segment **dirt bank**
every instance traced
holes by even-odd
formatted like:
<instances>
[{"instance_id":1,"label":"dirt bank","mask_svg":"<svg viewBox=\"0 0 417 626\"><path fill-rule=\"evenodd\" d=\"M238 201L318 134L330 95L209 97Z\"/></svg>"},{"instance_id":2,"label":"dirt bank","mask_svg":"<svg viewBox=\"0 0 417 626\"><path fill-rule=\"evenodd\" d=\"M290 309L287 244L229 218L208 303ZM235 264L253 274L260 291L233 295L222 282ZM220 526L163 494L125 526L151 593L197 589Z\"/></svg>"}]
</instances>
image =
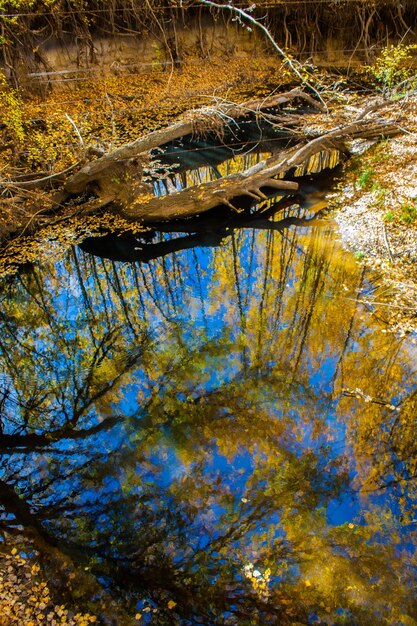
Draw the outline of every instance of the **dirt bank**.
<instances>
[{"instance_id":1,"label":"dirt bank","mask_svg":"<svg viewBox=\"0 0 417 626\"><path fill-rule=\"evenodd\" d=\"M331 197L331 206L336 209L334 216L339 226L342 243L356 254L358 261L374 268L380 278L381 288L370 301L383 301L385 315L394 329L403 332L417 331L417 101L415 97L397 105L398 116L403 118L401 122L405 131L402 136L370 146L365 152L357 155L347 169L339 190ZM361 153L366 146L362 144L358 149Z\"/></svg>"}]
</instances>

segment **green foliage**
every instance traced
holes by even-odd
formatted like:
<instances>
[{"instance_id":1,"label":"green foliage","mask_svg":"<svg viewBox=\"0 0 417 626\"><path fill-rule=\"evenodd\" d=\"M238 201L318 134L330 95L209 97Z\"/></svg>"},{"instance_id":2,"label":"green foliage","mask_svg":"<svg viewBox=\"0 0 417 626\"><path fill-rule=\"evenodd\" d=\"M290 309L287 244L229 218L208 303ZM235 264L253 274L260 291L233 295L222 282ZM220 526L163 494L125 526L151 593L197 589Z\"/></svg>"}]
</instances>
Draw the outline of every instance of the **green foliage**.
<instances>
[{"instance_id":1,"label":"green foliage","mask_svg":"<svg viewBox=\"0 0 417 626\"><path fill-rule=\"evenodd\" d=\"M371 190L374 194L375 198L378 203L384 200L386 196L386 191L381 185L379 182L376 182L372 185Z\"/></svg>"},{"instance_id":2,"label":"green foliage","mask_svg":"<svg viewBox=\"0 0 417 626\"><path fill-rule=\"evenodd\" d=\"M391 45L384 48L374 64L374 65L368 68L371 74L385 89L390 89L398 85L412 76L412 71L411 62L413 58L413 52L417 49L417 45L409 45L399 44L395 46Z\"/></svg>"},{"instance_id":3,"label":"green foliage","mask_svg":"<svg viewBox=\"0 0 417 626\"><path fill-rule=\"evenodd\" d=\"M373 169L367 166L365 166L365 167L360 174L358 178L357 184L361 189L365 189L370 187L375 173Z\"/></svg>"},{"instance_id":4,"label":"green foliage","mask_svg":"<svg viewBox=\"0 0 417 626\"><path fill-rule=\"evenodd\" d=\"M416 199L412 199L403 203L396 212L390 210L385 214L384 219L387 222L392 222L396 220L409 225L413 224L416 220L417 216L417 203Z\"/></svg>"},{"instance_id":5,"label":"green foliage","mask_svg":"<svg viewBox=\"0 0 417 626\"><path fill-rule=\"evenodd\" d=\"M20 99L18 93L7 84L4 74L0 71L0 120L4 125L8 131L13 141L17 144L21 144L25 137L23 118L22 104Z\"/></svg>"}]
</instances>

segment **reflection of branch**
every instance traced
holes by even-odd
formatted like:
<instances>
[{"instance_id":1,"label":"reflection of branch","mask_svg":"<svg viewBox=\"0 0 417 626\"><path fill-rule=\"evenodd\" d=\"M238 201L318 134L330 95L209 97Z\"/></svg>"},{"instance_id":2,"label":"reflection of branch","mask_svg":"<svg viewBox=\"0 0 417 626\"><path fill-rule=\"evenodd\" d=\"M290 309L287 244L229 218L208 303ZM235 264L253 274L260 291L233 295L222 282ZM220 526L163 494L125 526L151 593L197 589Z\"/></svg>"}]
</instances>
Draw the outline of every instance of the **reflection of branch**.
<instances>
[{"instance_id":1,"label":"reflection of branch","mask_svg":"<svg viewBox=\"0 0 417 626\"><path fill-rule=\"evenodd\" d=\"M51 546L62 550L63 544L61 540L54 536L45 529L27 501L19 495L11 485L3 481L0 481L0 501L6 513L13 516L18 524L24 527L25 533L35 541L38 548L48 550ZM84 560L87 555L84 552Z\"/></svg>"},{"instance_id":2,"label":"reflection of branch","mask_svg":"<svg viewBox=\"0 0 417 626\"><path fill-rule=\"evenodd\" d=\"M9 387L6 387L3 391L2 389L2 394L0 400L0 432L3 433L3 429L4 427L3 422L1 418L2 414L3 414L5 405L10 393L10 391Z\"/></svg>"},{"instance_id":3,"label":"reflection of branch","mask_svg":"<svg viewBox=\"0 0 417 626\"><path fill-rule=\"evenodd\" d=\"M294 216L284 218L279 221L272 221L266 218L286 206L294 205L294 200L285 199L282 203L278 202L274 210L254 215L246 215L230 216L228 220L223 220L219 225L219 220L211 218L209 222L205 222L204 226L209 229L205 232L201 232L199 227L198 232L185 236L150 244L140 244L135 236L131 234L116 235L110 234L98 238L87 238L80 244L80 248L86 252L115 261L124 262L140 262L145 263L165 256L174 252L201 247L217 247L221 245L225 238L230 237L236 228L248 228L256 230L267 230L280 232L292 226L306 226L321 213L309 218L302 218ZM181 226L179 230L186 230L187 226ZM212 227L217 221L217 228Z\"/></svg>"},{"instance_id":4,"label":"reflection of branch","mask_svg":"<svg viewBox=\"0 0 417 626\"><path fill-rule=\"evenodd\" d=\"M79 477L84 470L89 468L97 462L97 457L91 456L83 463L74 465L70 471L66 465L59 466L62 472L52 473L48 480L39 481L35 481L35 485L25 491L27 499L31 500L45 494L51 486L63 479L70 483L72 476ZM55 490L53 504L49 502L46 509L40 509L39 517L51 519L53 513L62 502L66 502L70 499L75 499L79 493L76 486L72 492L66 493L58 500L57 497L57 491ZM57 458L57 449L48 451Z\"/></svg>"},{"instance_id":5,"label":"reflection of branch","mask_svg":"<svg viewBox=\"0 0 417 626\"><path fill-rule=\"evenodd\" d=\"M342 389L342 394L349 397L356 397L354 398L362 399L365 403L369 403L376 404L383 406L393 411L400 411L400 406L391 404L389 401L376 398L368 395L364 393L360 388L355 388L354 390L347 388Z\"/></svg>"},{"instance_id":6,"label":"reflection of branch","mask_svg":"<svg viewBox=\"0 0 417 626\"><path fill-rule=\"evenodd\" d=\"M123 365L125 365L111 381L106 381L103 385L97 392L90 396L88 395L89 389L94 373L112 346L105 347L105 343L112 334L112 332L106 334L102 341L97 348L92 361L89 371L80 389L78 390L76 399L74 403L74 409L73 414L69 422L72 426L76 424L83 415L99 400L115 387L115 386L126 372L139 361L142 355L141 346L139 346L135 352L127 355ZM98 356L101 349L103 349L103 356ZM80 400L85 400L80 406L77 406ZM146 342L146 336L142 341ZM93 366L96 362L96 367Z\"/></svg>"},{"instance_id":7,"label":"reflection of branch","mask_svg":"<svg viewBox=\"0 0 417 626\"><path fill-rule=\"evenodd\" d=\"M116 329L112 329L105 333L99 343L95 348L85 379L81 381L73 402L74 410L73 416L70 421L73 426L85 411L85 406L91 406L91 400L88 396L93 376L96 370L104 359L110 348L110 341L116 332ZM78 403L84 399L85 404L78 408Z\"/></svg>"},{"instance_id":8,"label":"reflection of branch","mask_svg":"<svg viewBox=\"0 0 417 626\"><path fill-rule=\"evenodd\" d=\"M383 482L383 483L372 488L361 489L357 492L364 493L371 493L383 491L388 489L396 485L400 485L404 482L412 481L417 480L417 472L410 475L401 475L400 477Z\"/></svg>"},{"instance_id":9,"label":"reflection of branch","mask_svg":"<svg viewBox=\"0 0 417 626\"><path fill-rule=\"evenodd\" d=\"M100 432L111 428L123 419L121 416L112 416L90 428L79 430L75 430L67 426L46 434L41 434L31 433L26 435L4 434L0 434L0 452L9 454L11 450L16 451L33 451L33 449L38 449L43 446L49 446L55 442L67 439L75 440L88 438Z\"/></svg>"}]
</instances>

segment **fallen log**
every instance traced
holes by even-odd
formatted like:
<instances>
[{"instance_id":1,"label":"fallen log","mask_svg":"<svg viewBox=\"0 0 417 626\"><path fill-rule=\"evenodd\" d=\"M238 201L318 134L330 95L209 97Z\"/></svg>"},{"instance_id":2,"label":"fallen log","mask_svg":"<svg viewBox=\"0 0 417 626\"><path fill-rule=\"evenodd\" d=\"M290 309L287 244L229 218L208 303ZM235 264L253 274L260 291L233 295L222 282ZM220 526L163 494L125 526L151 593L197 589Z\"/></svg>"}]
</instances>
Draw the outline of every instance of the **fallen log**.
<instances>
[{"instance_id":1,"label":"fallen log","mask_svg":"<svg viewBox=\"0 0 417 626\"><path fill-rule=\"evenodd\" d=\"M135 200L118 207L123 216L146 223L186 218L199 215L219 205L225 205L236 211L240 211L231 201L238 196L249 196L258 202L267 198L261 188L271 188L278 191L281 196L294 194L298 189L298 183L294 180L283 180L284 175L289 175L302 165L308 166L309 160L317 154L324 151L337 150L343 153L347 152L345 141L359 138L366 139L374 139L381 136L391 136L401 132L395 124L382 120L361 120L337 128L322 135L313 138L303 145L299 145L267 159L240 173L230 175L218 180L190 187L184 190L160 197L156 197L149 193L138 196Z\"/></svg>"},{"instance_id":2,"label":"fallen log","mask_svg":"<svg viewBox=\"0 0 417 626\"><path fill-rule=\"evenodd\" d=\"M280 106L298 98L312 106L317 110L322 110L322 105L298 87L288 92L278 94L260 99L254 99L240 105L233 103L225 103L189 111L184 118L169 126L150 133L145 136L118 148L88 164L68 179L63 190L69 195L80 194L84 192L87 186L94 182L100 181L112 175L112 170L120 165L138 157L169 142L184 136L206 132L210 130L221 130L226 124L246 116L251 113L259 114L266 109ZM290 122L290 116L286 116L286 122Z\"/></svg>"},{"instance_id":3,"label":"fallen log","mask_svg":"<svg viewBox=\"0 0 417 626\"><path fill-rule=\"evenodd\" d=\"M206 183L189 187L162 197L155 197L151 184L142 182L142 170L141 163L132 162L131 155L137 151L140 156L144 150L172 138L174 132L181 136L186 128L183 121L149 135L117 150L94 162L70 178L65 188L62 198L51 203L25 202L21 206L17 203L18 197L3 200L3 204L10 204L3 213L0 222L0 238L4 243L19 235L30 235L45 226L100 213L104 209L133 222L148 224L160 224L201 215L215 207L224 206L224 214L241 211L241 204L235 199L241 196L249 197L251 204L266 199L267 193L274 191L280 196L293 196L298 188L297 177L309 172L309 163L315 159L322 163L318 156L336 150L342 153L348 152L346 143L354 139L373 139L401 134L402 130L395 122L377 117L362 119L338 127L324 134L319 134L304 123L308 123L309 117L289 116L298 117L291 147L241 172ZM300 97L302 93L298 89L277 96L275 102ZM88 185L102 174L100 193L96 194ZM246 109L257 110L260 101L251 101L245 105ZM68 188L84 190L78 194L74 193L68 203ZM271 98L264 101L271 107ZM190 120L190 127L196 128ZM301 123L305 129L301 133Z\"/></svg>"}]
</instances>

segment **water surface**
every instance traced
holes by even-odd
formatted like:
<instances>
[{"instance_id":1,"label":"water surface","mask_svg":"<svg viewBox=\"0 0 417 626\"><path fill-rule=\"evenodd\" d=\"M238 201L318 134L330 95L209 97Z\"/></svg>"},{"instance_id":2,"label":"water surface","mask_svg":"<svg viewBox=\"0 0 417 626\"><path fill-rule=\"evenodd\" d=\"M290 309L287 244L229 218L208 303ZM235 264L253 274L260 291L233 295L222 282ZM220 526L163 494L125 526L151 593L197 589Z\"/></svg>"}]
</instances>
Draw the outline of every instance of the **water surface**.
<instances>
[{"instance_id":1,"label":"water surface","mask_svg":"<svg viewBox=\"0 0 417 626\"><path fill-rule=\"evenodd\" d=\"M384 307L372 308L361 303L377 290L375 281L338 242L333 222L320 218L298 227L229 229L215 245L191 246L142 262L124 263L94 256L78 248L69 251L64 259L37 264L3 283L0 301L1 526L26 530L39 545L57 548L94 576L132 616L140 612L142 624L417 624L416 581L416 351L414 337L396 338L384 320Z\"/></svg>"}]
</instances>

